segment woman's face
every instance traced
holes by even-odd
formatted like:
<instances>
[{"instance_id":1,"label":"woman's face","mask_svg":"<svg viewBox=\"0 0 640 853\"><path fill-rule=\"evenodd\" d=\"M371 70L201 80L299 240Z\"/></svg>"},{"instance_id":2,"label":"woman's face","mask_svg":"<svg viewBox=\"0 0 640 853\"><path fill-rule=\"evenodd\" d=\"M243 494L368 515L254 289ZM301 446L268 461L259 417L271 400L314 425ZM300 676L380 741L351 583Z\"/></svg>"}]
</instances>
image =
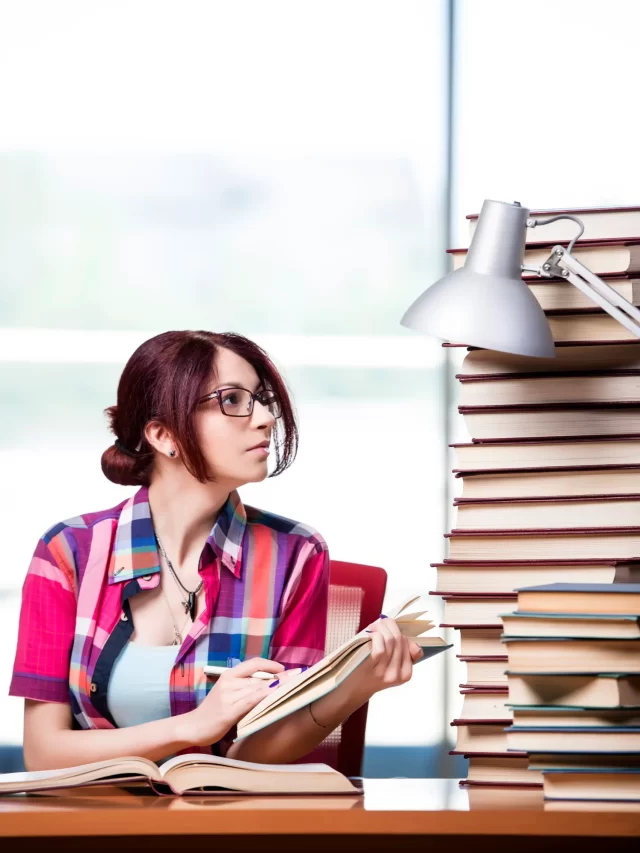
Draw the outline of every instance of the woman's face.
<instances>
[{"instance_id":1,"label":"woman's face","mask_svg":"<svg viewBox=\"0 0 640 853\"><path fill-rule=\"evenodd\" d=\"M218 399L215 397L199 405L196 417L196 427L200 446L209 468L217 482L224 482L234 489L246 483L261 481L268 476L268 448L253 449L259 444L270 441L276 419L265 406L255 400L252 414L247 417L234 417L223 414ZM218 390L240 388L255 393L264 389L254 368L244 359L228 349L219 349L217 353L216 371L217 375L204 390L203 396ZM233 411L240 397L230 390L222 395L223 404L227 410Z\"/></svg>"}]
</instances>

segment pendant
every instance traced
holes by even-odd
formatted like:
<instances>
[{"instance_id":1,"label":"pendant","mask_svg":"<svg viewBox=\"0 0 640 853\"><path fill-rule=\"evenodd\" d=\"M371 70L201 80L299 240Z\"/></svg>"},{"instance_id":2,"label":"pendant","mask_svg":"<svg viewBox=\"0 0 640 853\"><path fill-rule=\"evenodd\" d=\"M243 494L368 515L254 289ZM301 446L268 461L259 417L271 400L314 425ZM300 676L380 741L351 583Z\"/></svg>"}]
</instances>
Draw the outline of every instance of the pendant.
<instances>
[{"instance_id":1,"label":"pendant","mask_svg":"<svg viewBox=\"0 0 640 853\"><path fill-rule=\"evenodd\" d=\"M195 592L189 592L188 597L188 610L192 623L195 619L196 605L196 597Z\"/></svg>"}]
</instances>

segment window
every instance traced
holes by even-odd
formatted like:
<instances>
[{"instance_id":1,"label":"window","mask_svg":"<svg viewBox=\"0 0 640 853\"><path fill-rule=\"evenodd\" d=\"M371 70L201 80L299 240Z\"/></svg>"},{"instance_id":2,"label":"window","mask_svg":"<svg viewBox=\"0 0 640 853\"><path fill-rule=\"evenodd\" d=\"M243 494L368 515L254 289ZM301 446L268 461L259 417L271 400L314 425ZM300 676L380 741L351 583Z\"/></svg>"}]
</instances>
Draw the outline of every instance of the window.
<instances>
[{"instance_id":1,"label":"window","mask_svg":"<svg viewBox=\"0 0 640 853\"><path fill-rule=\"evenodd\" d=\"M310 523L327 537L333 557L382 565L389 573L389 604L411 591L427 593L434 585L429 563L442 556L444 520L444 361L440 345L399 327L405 307L444 269L446 187L446 3L182 3L147 2L98 4L63 0L55 5L27 0L5 12L0 41L0 106L4 127L0 153L0 384L0 461L7 486L0 494L0 511L7 539L0 577L2 618L15 634L21 581L37 538L62 518L114 505L130 492L108 483L100 473L99 456L110 442L102 410L113 402L120 369L139 341L165 329L203 327L244 332L266 346L289 379L299 408L302 442L297 464L281 478L244 489L243 500ZM437 745L444 730L440 658L417 670L414 682L373 699L368 736L370 745ZM5 698L14 649L9 644L0 655L0 714L5 738L16 745L21 740L21 701ZM421 699L407 712L407 696Z\"/></svg>"}]
</instances>

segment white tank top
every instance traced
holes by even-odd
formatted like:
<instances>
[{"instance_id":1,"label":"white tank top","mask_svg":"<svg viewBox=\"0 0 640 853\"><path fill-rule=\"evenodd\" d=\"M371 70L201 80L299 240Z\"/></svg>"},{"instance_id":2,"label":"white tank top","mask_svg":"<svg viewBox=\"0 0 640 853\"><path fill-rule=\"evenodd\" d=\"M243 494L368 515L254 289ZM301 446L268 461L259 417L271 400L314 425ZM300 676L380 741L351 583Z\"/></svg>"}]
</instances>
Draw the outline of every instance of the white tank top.
<instances>
[{"instance_id":1,"label":"white tank top","mask_svg":"<svg viewBox=\"0 0 640 853\"><path fill-rule=\"evenodd\" d=\"M170 674L179 650L179 646L149 646L128 642L123 649L114 664L108 684L107 699L109 710L118 728L122 728L169 717L171 713L170 706Z\"/></svg>"}]
</instances>

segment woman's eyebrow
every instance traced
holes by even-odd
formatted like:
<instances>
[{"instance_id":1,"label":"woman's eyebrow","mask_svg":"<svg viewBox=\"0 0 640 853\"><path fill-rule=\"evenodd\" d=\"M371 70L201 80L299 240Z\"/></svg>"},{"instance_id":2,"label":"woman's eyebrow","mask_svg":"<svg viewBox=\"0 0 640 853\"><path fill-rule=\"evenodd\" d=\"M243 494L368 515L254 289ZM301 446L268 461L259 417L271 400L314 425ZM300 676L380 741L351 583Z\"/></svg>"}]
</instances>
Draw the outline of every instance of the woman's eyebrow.
<instances>
[{"instance_id":1,"label":"woman's eyebrow","mask_svg":"<svg viewBox=\"0 0 640 853\"><path fill-rule=\"evenodd\" d=\"M230 381L219 384L214 390L215 391L221 390L225 388L231 388L235 387L240 388L247 388L243 383ZM255 394L259 390L264 387L264 382L259 382L255 389Z\"/></svg>"}]
</instances>

